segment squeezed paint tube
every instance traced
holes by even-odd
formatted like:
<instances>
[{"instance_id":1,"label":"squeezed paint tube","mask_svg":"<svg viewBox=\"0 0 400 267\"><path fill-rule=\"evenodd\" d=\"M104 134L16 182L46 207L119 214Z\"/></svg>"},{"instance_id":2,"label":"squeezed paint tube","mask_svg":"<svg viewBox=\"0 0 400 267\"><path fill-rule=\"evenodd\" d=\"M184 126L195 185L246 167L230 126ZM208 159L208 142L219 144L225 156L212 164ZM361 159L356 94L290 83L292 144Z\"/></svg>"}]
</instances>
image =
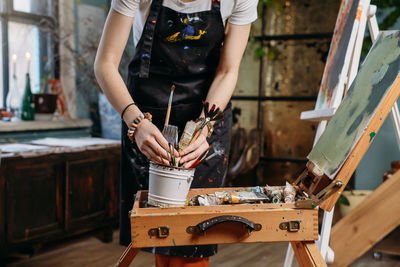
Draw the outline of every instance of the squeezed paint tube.
<instances>
[{"instance_id":1,"label":"squeezed paint tube","mask_svg":"<svg viewBox=\"0 0 400 267\"><path fill-rule=\"evenodd\" d=\"M267 195L271 198L271 202L274 203L281 203L282 201L282 187L278 186L268 186L268 184L265 188L265 191Z\"/></svg>"},{"instance_id":2,"label":"squeezed paint tube","mask_svg":"<svg viewBox=\"0 0 400 267\"><path fill-rule=\"evenodd\" d=\"M224 194L223 192L216 192L213 194L211 194L197 195L191 198L188 202L188 206L204 206L219 205L223 204Z\"/></svg>"},{"instance_id":3,"label":"squeezed paint tube","mask_svg":"<svg viewBox=\"0 0 400 267\"><path fill-rule=\"evenodd\" d=\"M241 191L226 191L222 192L214 192L213 194L197 195L193 197L188 201L187 206L206 206L226 204L252 203L261 201L265 202L269 202L268 196L261 192Z\"/></svg>"},{"instance_id":4,"label":"squeezed paint tube","mask_svg":"<svg viewBox=\"0 0 400 267\"><path fill-rule=\"evenodd\" d=\"M261 192L243 191L233 191L231 192L226 192L224 198L224 203L234 204L245 203L252 203L262 201L268 202L269 200L268 196Z\"/></svg>"},{"instance_id":5,"label":"squeezed paint tube","mask_svg":"<svg viewBox=\"0 0 400 267\"><path fill-rule=\"evenodd\" d=\"M286 182L286 185L284 189L284 202L287 203L294 203L295 201L296 191L295 189L290 183Z\"/></svg>"}]
</instances>

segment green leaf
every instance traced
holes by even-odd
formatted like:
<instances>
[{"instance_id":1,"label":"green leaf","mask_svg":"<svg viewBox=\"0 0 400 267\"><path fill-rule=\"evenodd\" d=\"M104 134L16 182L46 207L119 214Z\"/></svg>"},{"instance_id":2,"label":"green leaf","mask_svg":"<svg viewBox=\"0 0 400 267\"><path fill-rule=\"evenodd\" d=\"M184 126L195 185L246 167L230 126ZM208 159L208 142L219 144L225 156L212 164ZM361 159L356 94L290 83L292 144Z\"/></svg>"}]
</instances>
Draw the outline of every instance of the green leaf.
<instances>
[{"instance_id":1,"label":"green leaf","mask_svg":"<svg viewBox=\"0 0 400 267\"><path fill-rule=\"evenodd\" d=\"M338 200L338 203L343 205L348 206L350 205L350 203L347 197L342 194L341 194Z\"/></svg>"},{"instance_id":2,"label":"green leaf","mask_svg":"<svg viewBox=\"0 0 400 267\"><path fill-rule=\"evenodd\" d=\"M263 57L265 55L265 51L264 51L263 47L258 47L255 51L254 53L255 57L259 59Z\"/></svg>"}]
</instances>

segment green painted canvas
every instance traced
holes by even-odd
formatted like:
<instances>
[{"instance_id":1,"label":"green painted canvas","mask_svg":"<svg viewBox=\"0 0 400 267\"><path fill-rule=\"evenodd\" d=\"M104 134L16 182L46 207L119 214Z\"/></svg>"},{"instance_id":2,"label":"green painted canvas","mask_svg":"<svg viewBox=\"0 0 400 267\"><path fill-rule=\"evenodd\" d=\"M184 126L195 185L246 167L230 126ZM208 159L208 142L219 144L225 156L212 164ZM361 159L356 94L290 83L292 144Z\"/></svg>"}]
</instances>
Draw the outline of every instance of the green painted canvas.
<instances>
[{"instance_id":1,"label":"green painted canvas","mask_svg":"<svg viewBox=\"0 0 400 267\"><path fill-rule=\"evenodd\" d=\"M315 164L329 177L333 179L344 163L352 150L355 146L393 84L400 72L400 31L382 32L365 59L356 77L349 90L335 114L332 118L323 134L307 157L311 161ZM375 137L371 135L371 140Z\"/></svg>"}]
</instances>

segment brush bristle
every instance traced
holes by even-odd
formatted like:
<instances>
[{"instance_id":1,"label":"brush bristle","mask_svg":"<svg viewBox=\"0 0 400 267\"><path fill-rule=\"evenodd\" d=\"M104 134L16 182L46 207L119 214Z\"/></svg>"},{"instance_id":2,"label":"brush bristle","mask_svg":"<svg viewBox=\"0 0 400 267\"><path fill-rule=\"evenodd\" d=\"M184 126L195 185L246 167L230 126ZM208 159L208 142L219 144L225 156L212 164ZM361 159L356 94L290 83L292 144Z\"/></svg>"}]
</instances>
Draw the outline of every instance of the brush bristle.
<instances>
[{"instance_id":1,"label":"brush bristle","mask_svg":"<svg viewBox=\"0 0 400 267\"><path fill-rule=\"evenodd\" d=\"M165 125L163 129L162 134L167 141L167 142L172 144L176 144L177 140L178 132L178 127L173 125Z\"/></svg>"}]
</instances>

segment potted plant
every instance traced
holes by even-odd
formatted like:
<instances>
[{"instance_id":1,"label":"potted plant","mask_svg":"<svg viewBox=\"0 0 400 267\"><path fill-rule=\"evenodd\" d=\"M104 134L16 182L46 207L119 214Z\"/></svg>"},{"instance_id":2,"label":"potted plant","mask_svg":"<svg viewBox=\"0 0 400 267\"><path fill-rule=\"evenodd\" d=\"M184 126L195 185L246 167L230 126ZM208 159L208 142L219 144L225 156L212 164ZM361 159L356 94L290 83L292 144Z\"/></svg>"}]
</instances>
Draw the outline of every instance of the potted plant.
<instances>
[{"instance_id":1,"label":"potted plant","mask_svg":"<svg viewBox=\"0 0 400 267\"><path fill-rule=\"evenodd\" d=\"M365 200L372 191L373 190L350 190L352 189L343 191L338 200L339 207L342 217L344 217Z\"/></svg>"}]
</instances>

